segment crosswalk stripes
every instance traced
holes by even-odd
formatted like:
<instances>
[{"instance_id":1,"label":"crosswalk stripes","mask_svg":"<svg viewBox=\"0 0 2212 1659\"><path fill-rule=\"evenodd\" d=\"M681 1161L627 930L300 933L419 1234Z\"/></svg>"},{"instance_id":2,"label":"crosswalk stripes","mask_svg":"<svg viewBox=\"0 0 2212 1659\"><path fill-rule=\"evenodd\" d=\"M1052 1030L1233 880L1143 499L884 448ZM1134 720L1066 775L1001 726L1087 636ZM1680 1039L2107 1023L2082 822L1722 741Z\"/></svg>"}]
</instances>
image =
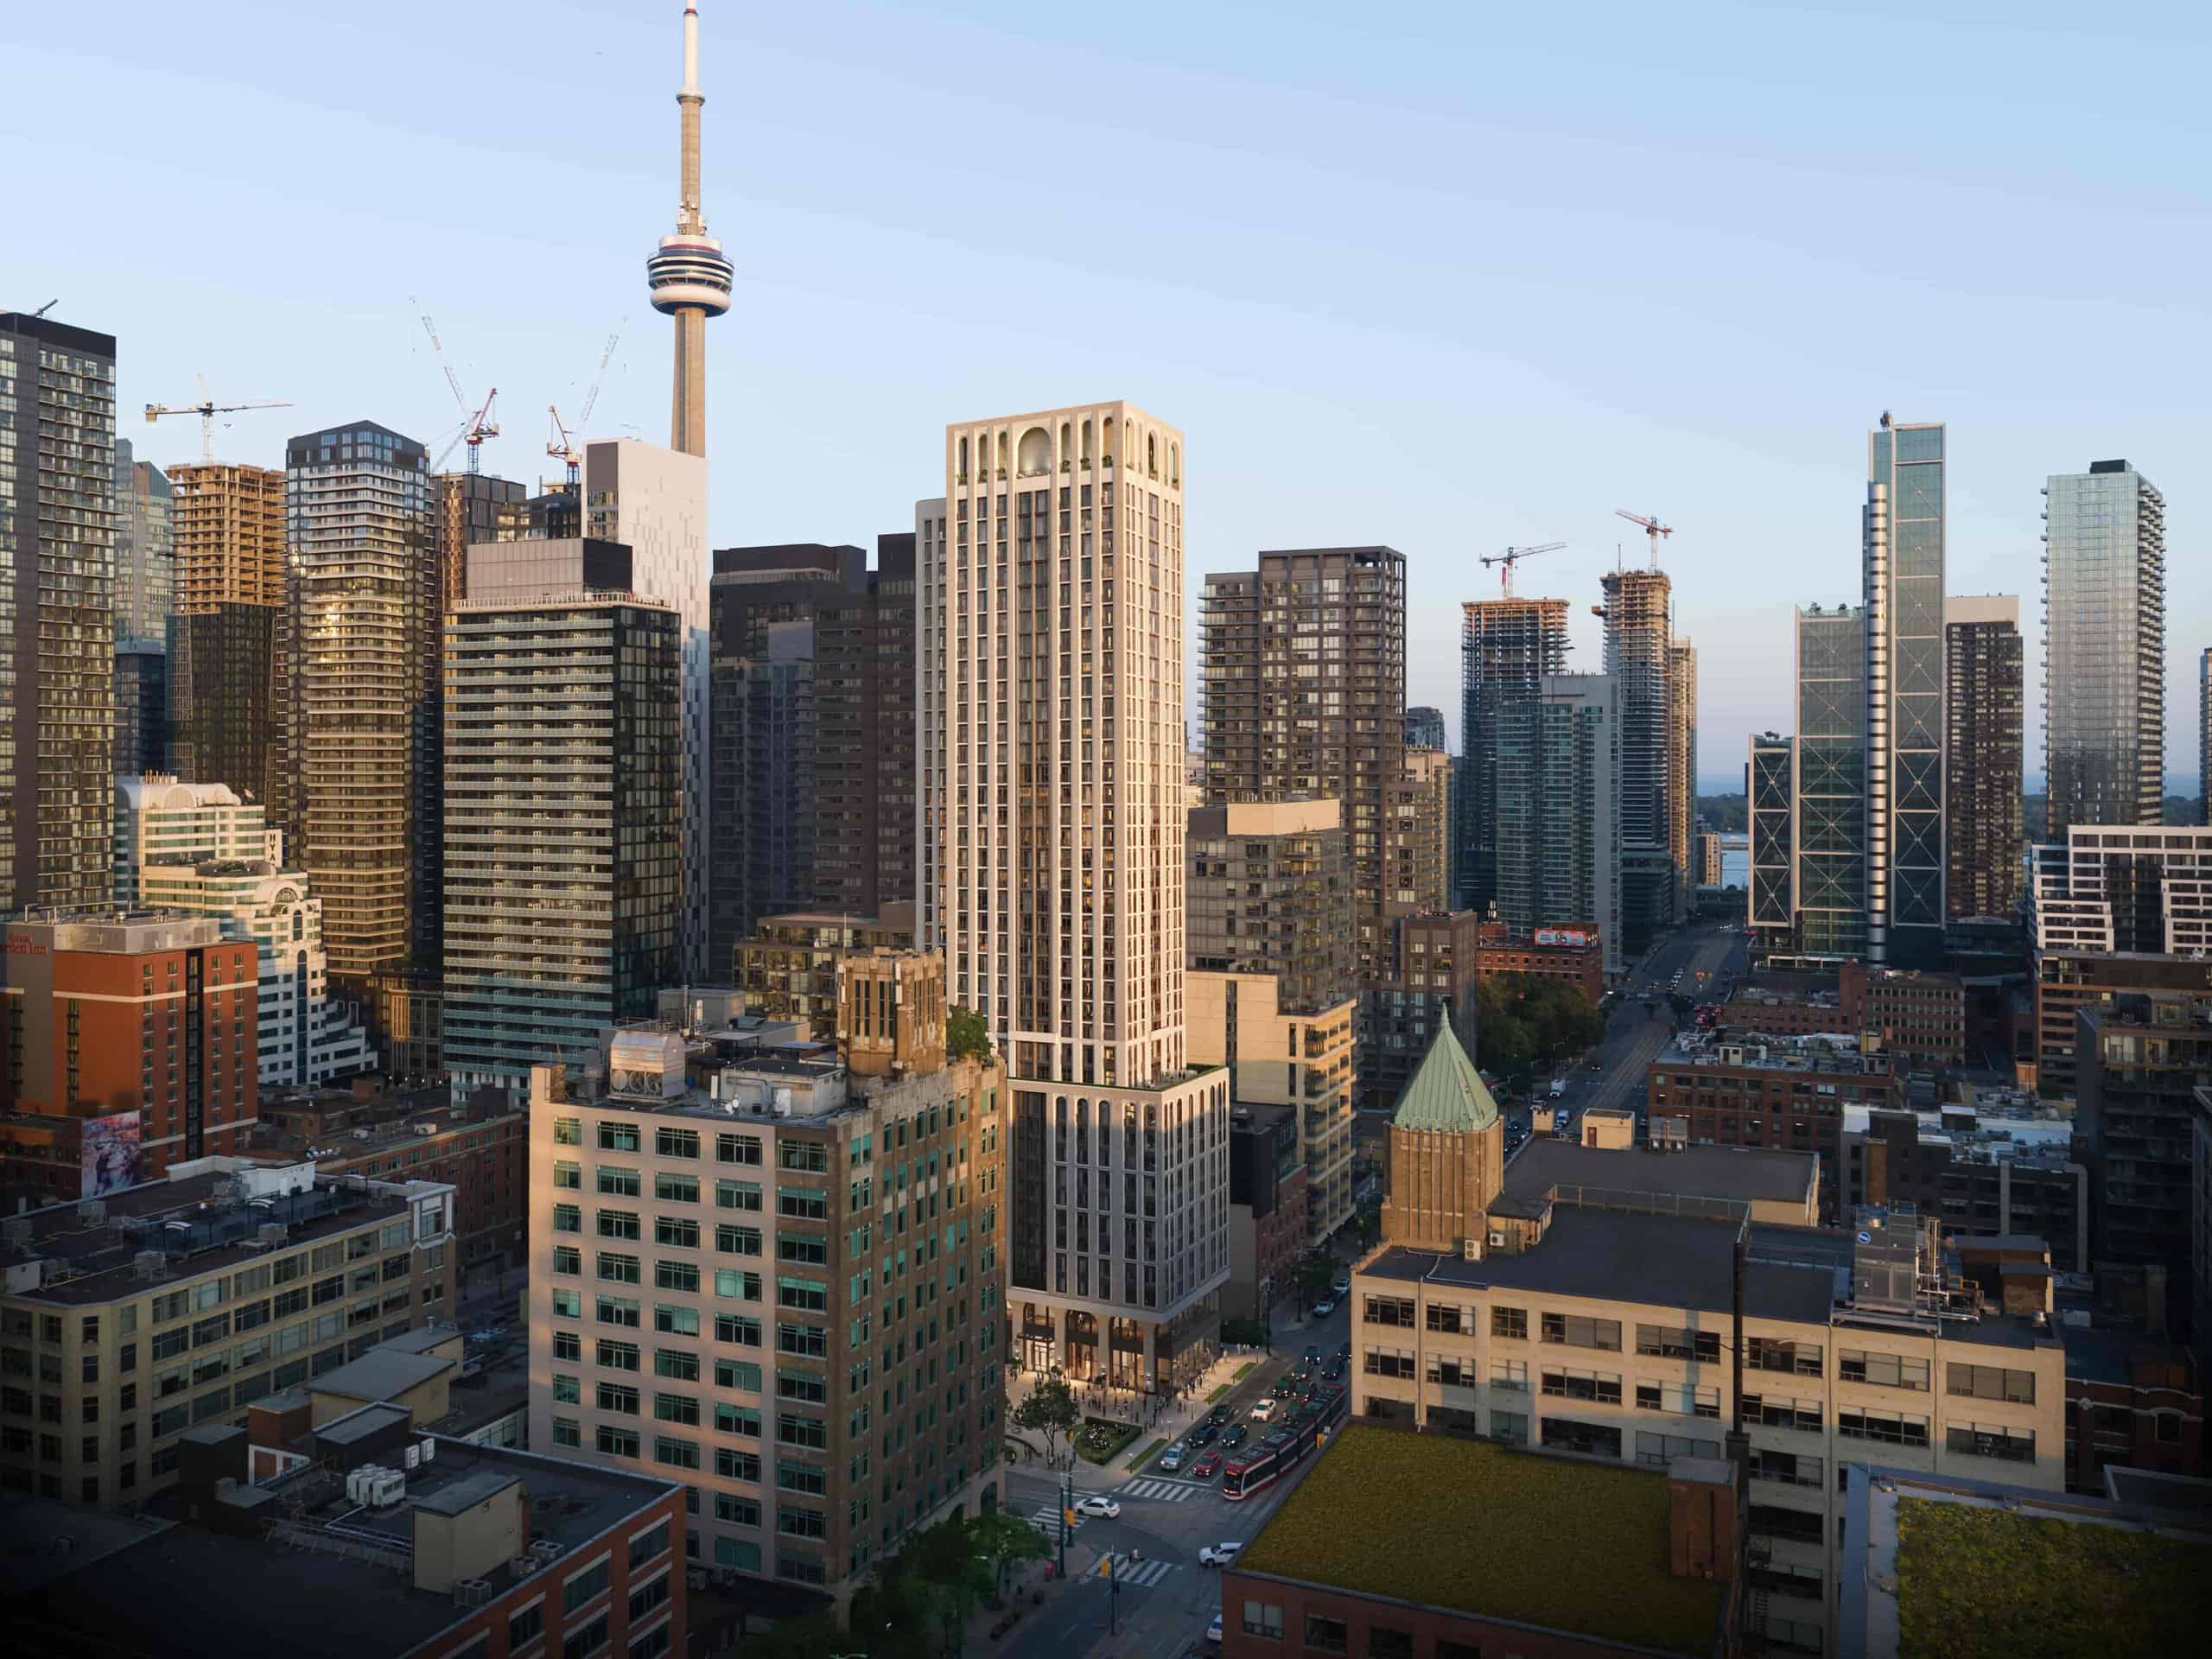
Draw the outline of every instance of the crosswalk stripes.
<instances>
[{"instance_id":1,"label":"crosswalk stripes","mask_svg":"<svg viewBox=\"0 0 2212 1659\"><path fill-rule=\"evenodd\" d=\"M1129 1557L1121 1553L1112 1553L1105 1558L1112 1562L1112 1576L1126 1587L1137 1588L1148 1587L1156 1584L1175 1568L1175 1563L1156 1559L1133 1562Z\"/></svg>"},{"instance_id":2,"label":"crosswalk stripes","mask_svg":"<svg viewBox=\"0 0 2212 1659\"><path fill-rule=\"evenodd\" d=\"M1119 1496L1147 1498L1163 1502L1178 1503L1186 1501L1197 1491L1209 1489L1198 1484L1154 1478L1135 1480L1119 1489Z\"/></svg>"},{"instance_id":3,"label":"crosswalk stripes","mask_svg":"<svg viewBox=\"0 0 2212 1659\"><path fill-rule=\"evenodd\" d=\"M1062 1510L1055 1507L1044 1507L1034 1511L1027 1518L1049 1541L1057 1540L1063 1522ZM1072 1529L1079 1531L1088 1518L1077 1513L1072 1523Z\"/></svg>"}]
</instances>

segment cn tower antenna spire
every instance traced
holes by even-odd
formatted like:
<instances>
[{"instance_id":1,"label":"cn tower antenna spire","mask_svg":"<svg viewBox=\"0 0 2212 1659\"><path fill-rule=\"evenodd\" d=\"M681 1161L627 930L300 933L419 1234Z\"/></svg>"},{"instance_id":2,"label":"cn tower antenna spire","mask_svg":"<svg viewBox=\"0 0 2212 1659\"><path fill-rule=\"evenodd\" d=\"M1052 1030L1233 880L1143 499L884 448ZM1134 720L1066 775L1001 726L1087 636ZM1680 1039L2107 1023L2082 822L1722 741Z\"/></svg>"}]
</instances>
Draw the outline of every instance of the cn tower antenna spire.
<instances>
[{"instance_id":1,"label":"cn tower antenna spire","mask_svg":"<svg viewBox=\"0 0 2212 1659\"><path fill-rule=\"evenodd\" d=\"M677 97L680 112L680 191L675 232L663 238L647 265L653 308L675 319L675 353L671 414L671 448L702 457L705 453L703 323L729 309L733 268L717 242L707 234L701 192L701 114L704 99L698 74L698 19L696 0L686 0L683 19L683 78Z\"/></svg>"}]
</instances>

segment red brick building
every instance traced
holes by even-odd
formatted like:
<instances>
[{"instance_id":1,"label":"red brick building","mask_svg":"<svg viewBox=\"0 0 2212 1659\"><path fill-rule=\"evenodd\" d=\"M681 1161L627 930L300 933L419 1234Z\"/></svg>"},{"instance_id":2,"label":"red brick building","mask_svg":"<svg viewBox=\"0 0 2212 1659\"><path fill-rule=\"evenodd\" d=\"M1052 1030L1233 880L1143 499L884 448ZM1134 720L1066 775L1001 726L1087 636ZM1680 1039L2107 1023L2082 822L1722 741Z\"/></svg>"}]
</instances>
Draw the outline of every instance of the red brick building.
<instances>
[{"instance_id":1,"label":"red brick building","mask_svg":"<svg viewBox=\"0 0 2212 1659\"><path fill-rule=\"evenodd\" d=\"M526 1114L501 1090L486 1090L454 1106L443 1088L396 1095L372 1078L360 1078L352 1087L274 1096L263 1103L255 1148L299 1154L315 1153L320 1173L446 1182L455 1188L455 1228L462 1278L476 1271L495 1274L524 1260L528 1149Z\"/></svg>"},{"instance_id":2,"label":"red brick building","mask_svg":"<svg viewBox=\"0 0 2212 1659\"><path fill-rule=\"evenodd\" d=\"M2110 1465L2164 1474L2199 1477L2204 1475L2203 1395L2188 1351L2167 1338L2100 1323L2097 1313L2063 1312L2055 1325L2066 1353L2067 1491L2101 1495L2105 1491L2104 1469Z\"/></svg>"},{"instance_id":3,"label":"red brick building","mask_svg":"<svg viewBox=\"0 0 2212 1659\"><path fill-rule=\"evenodd\" d=\"M1692 1144L1759 1147L1818 1154L1822 1208L1834 1214L1846 1105L1893 1109L1904 1104L1904 1088L1888 1056L1871 1055L1816 1040L1772 1039L1731 1032L1714 1037L1694 1035L1651 1062L1647 1075L1650 1113L1687 1118Z\"/></svg>"},{"instance_id":4,"label":"red brick building","mask_svg":"<svg viewBox=\"0 0 2212 1659\"><path fill-rule=\"evenodd\" d=\"M1224 1312L1233 1318L1265 1318L1268 1306L1293 1292L1292 1270L1307 1246L1307 1169L1301 1158L1294 1109L1285 1105L1232 1103L1230 1147L1230 1282L1224 1295Z\"/></svg>"},{"instance_id":5,"label":"red brick building","mask_svg":"<svg viewBox=\"0 0 2212 1659\"><path fill-rule=\"evenodd\" d=\"M1871 969L1860 963L1847 962L1839 969L1839 999L1853 1034L1873 1034L1885 1051L1913 1067L1955 1067L1963 1065L1966 1054L1966 996L1963 979L1948 973Z\"/></svg>"},{"instance_id":6,"label":"red brick building","mask_svg":"<svg viewBox=\"0 0 2212 1659\"><path fill-rule=\"evenodd\" d=\"M87 912L8 923L3 998L0 1002L0 1189L41 1202L62 1201L162 1176L173 1162L245 1151L258 1111L258 950L251 941L226 938L217 919L165 913Z\"/></svg>"},{"instance_id":7,"label":"red brick building","mask_svg":"<svg viewBox=\"0 0 2212 1659\"><path fill-rule=\"evenodd\" d=\"M1580 988L1594 1003L1605 992L1602 941L1595 925L1574 924L1517 931L1503 923L1481 923L1475 953L1477 981L1512 974L1567 981Z\"/></svg>"}]
</instances>

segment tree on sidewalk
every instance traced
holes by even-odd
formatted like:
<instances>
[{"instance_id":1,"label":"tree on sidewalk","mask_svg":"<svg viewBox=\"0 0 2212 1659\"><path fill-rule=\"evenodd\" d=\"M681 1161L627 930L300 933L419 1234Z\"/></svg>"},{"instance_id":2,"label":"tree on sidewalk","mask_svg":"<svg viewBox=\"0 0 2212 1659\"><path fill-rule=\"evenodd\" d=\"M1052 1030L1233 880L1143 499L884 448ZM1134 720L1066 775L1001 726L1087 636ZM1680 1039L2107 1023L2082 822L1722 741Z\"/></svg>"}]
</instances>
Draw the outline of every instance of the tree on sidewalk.
<instances>
[{"instance_id":1,"label":"tree on sidewalk","mask_svg":"<svg viewBox=\"0 0 2212 1659\"><path fill-rule=\"evenodd\" d=\"M1049 1459L1057 1459L1059 1435L1071 1435L1081 1417L1071 1387L1063 1376L1052 1376L1041 1379L1008 1419L1014 1427L1044 1433Z\"/></svg>"},{"instance_id":2,"label":"tree on sidewalk","mask_svg":"<svg viewBox=\"0 0 2212 1659\"><path fill-rule=\"evenodd\" d=\"M1302 1306L1308 1306L1331 1294L1337 1269L1333 1258L1318 1254L1302 1257L1294 1271L1294 1281L1298 1290Z\"/></svg>"},{"instance_id":3,"label":"tree on sidewalk","mask_svg":"<svg viewBox=\"0 0 2212 1659\"><path fill-rule=\"evenodd\" d=\"M981 1556L969 1522L956 1516L949 1516L915 1537L902 1554L901 1560L923 1587L938 1626L941 1652L949 1657L958 1654L964 1644L967 1623L981 1596L992 1587L991 1572Z\"/></svg>"},{"instance_id":4,"label":"tree on sidewalk","mask_svg":"<svg viewBox=\"0 0 2212 1659\"><path fill-rule=\"evenodd\" d=\"M969 1531L976 1553L991 1568L995 1599L1003 1600L1008 1573L1025 1561L1044 1558L1049 1551L1041 1533L1027 1520L998 1511L976 1516L969 1523Z\"/></svg>"}]
</instances>

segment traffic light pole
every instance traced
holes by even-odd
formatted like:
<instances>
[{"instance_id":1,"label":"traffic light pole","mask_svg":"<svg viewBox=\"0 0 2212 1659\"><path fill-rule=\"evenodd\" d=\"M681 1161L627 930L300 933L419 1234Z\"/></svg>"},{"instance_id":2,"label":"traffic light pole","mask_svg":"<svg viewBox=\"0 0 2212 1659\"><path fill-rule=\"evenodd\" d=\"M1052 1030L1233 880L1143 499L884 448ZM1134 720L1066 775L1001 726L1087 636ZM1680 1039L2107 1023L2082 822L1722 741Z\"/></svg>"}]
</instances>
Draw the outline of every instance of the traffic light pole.
<instances>
[{"instance_id":1,"label":"traffic light pole","mask_svg":"<svg viewBox=\"0 0 2212 1659\"><path fill-rule=\"evenodd\" d=\"M1071 1529L1070 1514L1072 1501L1071 1486L1071 1471L1064 1472L1058 1546L1058 1576L1064 1582L1066 1577L1066 1552Z\"/></svg>"}]
</instances>

